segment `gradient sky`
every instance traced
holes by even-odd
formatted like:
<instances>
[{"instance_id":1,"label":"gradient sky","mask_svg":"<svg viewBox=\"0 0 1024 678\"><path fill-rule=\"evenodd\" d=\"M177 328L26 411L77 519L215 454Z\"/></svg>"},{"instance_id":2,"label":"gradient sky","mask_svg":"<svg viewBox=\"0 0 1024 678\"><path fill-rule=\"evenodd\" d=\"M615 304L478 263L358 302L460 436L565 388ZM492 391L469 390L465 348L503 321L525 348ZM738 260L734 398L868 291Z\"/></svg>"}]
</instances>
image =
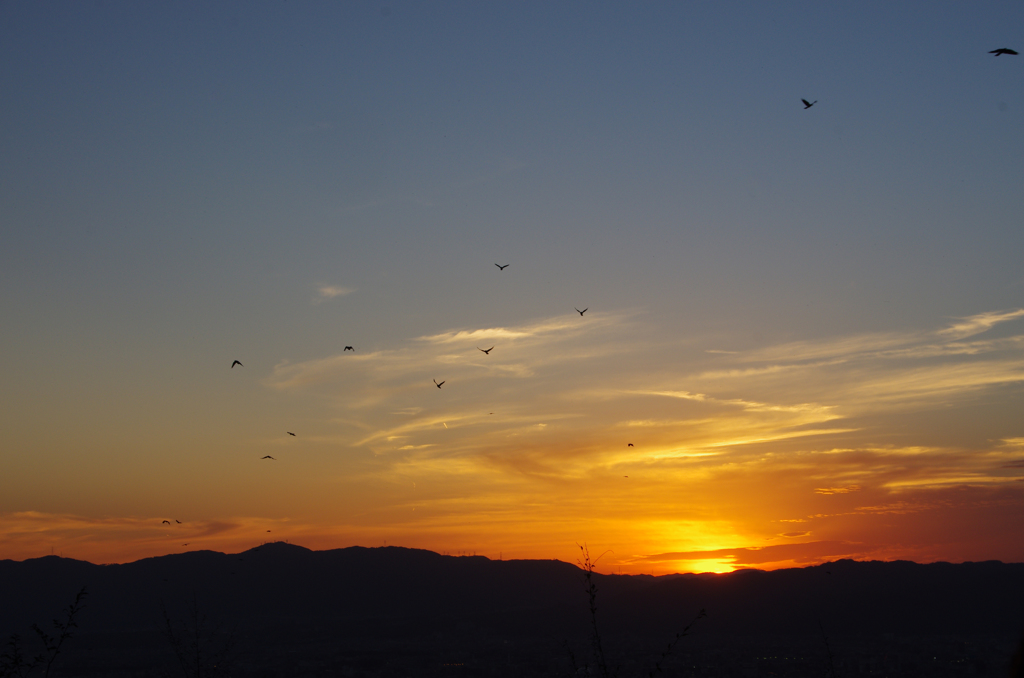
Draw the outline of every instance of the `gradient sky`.
<instances>
[{"instance_id":1,"label":"gradient sky","mask_svg":"<svg viewBox=\"0 0 1024 678\"><path fill-rule=\"evenodd\" d=\"M1024 56L992 56L999 46L1024 51L1024 3L714 3L472 2L7 3L0 3L0 557L19 559L53 553L112 563L200 548L234 551L276 538L317 549L390 544L500 557L574 559L586 541L603 571L664 572L803 565L834 558L1024 561Z\"/></svg>"}]
</instances>

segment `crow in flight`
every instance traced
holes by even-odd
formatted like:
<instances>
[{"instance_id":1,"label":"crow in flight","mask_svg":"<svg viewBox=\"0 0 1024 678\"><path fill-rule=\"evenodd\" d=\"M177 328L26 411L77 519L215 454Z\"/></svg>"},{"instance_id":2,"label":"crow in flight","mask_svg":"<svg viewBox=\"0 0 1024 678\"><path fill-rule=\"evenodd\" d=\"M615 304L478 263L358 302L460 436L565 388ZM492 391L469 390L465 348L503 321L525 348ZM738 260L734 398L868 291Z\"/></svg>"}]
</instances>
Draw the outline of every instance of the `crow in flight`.
<instances>
[{"instance_id":1,"label":"crow in flight","mask_svg":"<svg viewBox=\"0 0 1024 678\"><path fill-rule=\"evenodd\" d=\"M586 308L581 311L577 308L574 307L574 308L581 316L582 317L584 313L588 310L589 310L589 307Z\"/></svg>"},{"instance_id":2,"label":"crow in flight","mask_svg":"<svg viewBox=\"0 0 1024 678\"><path fill-rule=\"evenodd\" d=\"M805 110L808 109L818 102L817 101L816 99L814 102L809 102L805 99L800 100L802 101L805 106Z\"/></svg>"},{"instance_id":3,"label":"crow in flight","mask_svg":"<svg viewBox=\"0 0 1024 678\"><path fill-rule=\"evenodd\" d=\"M628 443L628 447L633 447L634 445L632 443Z\"/></svg>"},{"instance_id":4,"label":"crow in flight","mask_svg":"<svg viewBox=\"0 0 1024 678\"><path fill-rule=\"evenodd\" d=\"M162 524L166 524L170 525L170 521L166 520L164 520L163 519Z\"/></svg>"},{"instance_id":5,"label":"crow in flight","mask_svg":"<svg viewBox=\"0 0 1024 678\"><path fill-rule=\"evenodd\" d=\"M495 267L496 265L499 269L503 271L504 269L505 268L509 266L509 264L503 265L499 265L495 263Z\"/></svg>"},{"instance_id":6,"label":"crow in flight","mask_svg":"<svg viewBox=\"0 0 1024 678\"><path fill-rule=\"evenodd\" d=\"M275 458L269 455L267 455L261 458L262 459L267 459L276 460Z\"/></svg>"},{"instance_id":7,"label":"crow in flight","mask_svg":"<svg viewBox=\"0 0 1024 678\"><path fill-rule=\"evenodd\" d=\"M295 437L296 437L296 434L292 433L294 432L286 431L287 434L292 436Z\"/></svg>"},{"instance_id":8,"label":"crow in flight","mask_svg":"<svg viewBox=\"0 0 1024 678\"><path fill-rule=\"evenodd\" d=\"M490 351L493 350L494 346L493 346L490 348L485 350L478 347L477 346L478 349L486 354L489 354Z\"/></svg>"},{"instance_id":9,"label":"crow in flight","mask_svg":"<svg viewBox=\"0 0 1024 678\"><path fill-rule=\"evenodd\" d=\"M234 360L231 366L231 370L236 365L240 366L244 366L240 361L236 360Z\"/></svg>"},{"instance_id":10,"label":"crow in flight","mask_svg":"<svg viewBox=\"0 0 1024 678\"><path fill-rule=\"evenodd\" d=\"M345 346L343 350L344 351L354 351L354 348L351 346Z\"/></svg>"},{"instance_id":11,"label":"crow in flight","mask_svg":"<svg viewBox=\"0 0 1024 678\"><path fill-rule=\"evenodd\" d=\"M436 386L440 389L441 387L445 382L445 380L439 383L435 381L437 379L433 380Z\"/></svg>"},{"instance_id":12,"label":"crow in flight","mask_svg":"<svg viewBox=\"0 0 1024 678\"><path fill-rule=\"evenodd\" d=\"M1001 48L988 52L997 56L1004 54L1011 55L1018 55L1018 52L1008 48Z\"/></svg>"}]
</instances>

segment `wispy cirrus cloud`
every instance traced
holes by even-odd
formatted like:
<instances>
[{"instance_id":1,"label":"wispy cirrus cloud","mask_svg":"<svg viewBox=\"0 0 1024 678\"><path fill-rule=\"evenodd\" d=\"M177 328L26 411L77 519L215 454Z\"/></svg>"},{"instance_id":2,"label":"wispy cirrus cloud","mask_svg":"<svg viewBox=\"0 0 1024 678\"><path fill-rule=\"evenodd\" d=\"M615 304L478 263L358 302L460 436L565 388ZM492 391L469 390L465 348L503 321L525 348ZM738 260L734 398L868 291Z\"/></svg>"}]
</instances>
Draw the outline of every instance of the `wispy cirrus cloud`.
<instances>
[{"instance_id":1,"label":"wispy cirrus cloud","mask_svg":"<svg viewBox=\"0 0 1024 678\"><path fill-rule=\"evenodd\" d=\"M351 378L361 379L366 388L383 388L400 391L407 387L418 387L427 373L437 375L439 370L462 382L487 376L522 378L534 376L539 368L594 358L626 350L625 342L615 342L614 335L630 322L631 314L597 313L575 322L561 317L548 319L511 327L460 329L412 338L395 346L357 355L339 352L331 356L294 363L283 362L277 365L268 383L278 389L296 389L330 383L342 386ZM496 350L486 356L479 350L481 342L497 344ZM580 347L575 342L585 334L591 340Z\"/></svg>"},{"instance_id":2,"label":"wispy cirrus cloud","mask_svg":"<svg viewBox=\"0 0 1024 678\"><path fill-rule=\"evenodd\" d=\"M1010 321L1024 316L1024 308L1008 311L990 311L960 319L958 322L947 328L938 331L938 335L955 339L961 339L985 332L998 324Z\"/></svg>"},{"instance_id":3,"label":"wispy cirrus cloud","mask_svg":"<svg viewBox=\"0 0 1024 678\"><path fill-rule=\"evenodd\" d=\"M316 288L316 295L311 302L317 304L340 297L352 294L355 290L349 287L330 285L321 285Z\"/></svg>"},{"instance_id":4,"label":"wispy cirrus cloud","mask_svg":"<svg viewBox=\"0 0 1024 678\"><path fill-rule=\"evenodd\" d=\"M975 314L946 328L896 333L878 333L795 342L745 352L719 360L715 369L696 372L684 380L692 393L746 393L750 399L757 399L757 395L771 393L773 400L800 400L833 407L838 416L861 416L885 410L933 407L936 403L971 397L990 389L1024 382L1024 334L964 342L967 337L1024 317L1024 310Z\"/></svg>"},{"instance_id":5,"label":"wispy cirrus cloud","mask_svg":"<svg viewBox=\"0 0 1024 678\"><path fill-rule=\"evenodd\" d=\"M541 437L554 445L561 435L572 435L572 443L548 455L576 458L582 449L599 468L642 457L650 461L710 457L732 458L742 447L758 450L785 442L791 449L800 439L859 436L865 418L902 408L925 407L968 393L1024 380L1023 344L1011 337L983 342L936 342L937 332L888 333L788 344L781 347L715 356L720 368L688 373L669 370L624 372L607 358L657 350L658 341L637 339L648 334L631 314L605 313L582 318L560 316L514 326L463 328L413 338L395 347L356 355L339 353L325 358L278 365L268 383L284 391L315 390L327 395L344 393L344 408L365 413L387 403L392 414L389 422L352 415L337 420L361 420L354 446L370 446L378 455L386 450L423 451L422 458L494 449L493 435L499 431L512 445L519 435L535 440L538 426L552 425ZM617 437L608 426L643 430L644 445L624 453L599 442ZM671 400L691 403L683 417ZM572 381L560 376L575 363ZM434 390L432 379L445 381L444 390ZM855 416L857 425L834 425ZM489 356L477 348L498 346ZM621 389L604 385L616 381L625 381Z\"/></svg>"},{"instance_id":6,"label":"wispy cirrus cloud","mask_svg":"<svg viewBox=\"0 0 1024 678\"><path fill-rule=\"evenodd\" d=\"M813 491L818 494L828 495L843 494L860 491L860 486L853 485L846 487L839 487L817 488Z\"/></svg>"}]
</instances>

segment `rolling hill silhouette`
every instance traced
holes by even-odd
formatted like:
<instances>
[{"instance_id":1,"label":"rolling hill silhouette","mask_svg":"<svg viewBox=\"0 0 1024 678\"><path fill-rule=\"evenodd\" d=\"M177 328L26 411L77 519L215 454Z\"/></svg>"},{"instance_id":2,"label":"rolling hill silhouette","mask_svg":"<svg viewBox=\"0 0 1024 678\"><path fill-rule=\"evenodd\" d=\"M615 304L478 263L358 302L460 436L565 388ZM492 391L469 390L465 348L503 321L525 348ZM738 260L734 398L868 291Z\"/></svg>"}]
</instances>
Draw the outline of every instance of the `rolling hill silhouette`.
<instances>
[{"instance_id":1,"label":"rolling hill silhouette","mask_svg":"<svg viewBox=\"0 0 1024 678\"><path fill-rule=\"evenodd\" d=\"M168 655L161 633L163 608L171 618L183 618L190 600L210 619L249 642L245 658L257 650L280 659L299 648L306 658L341 652L351 666L353 651L369 662L402 651L425 653L427 663L448 666L441 656L447 651L459 656L493 650L522 658L532 652L540 663L560 660L564 640L586 647L589 618L579 568L554 560L493 561L479 556L446 557L429 551L396 547L316 550L274 542L237 554L200 551L145 559L128 564L102 565L52 556L22 561L0 560L0 634L25 633L32 622L46 623L86 585L89 605L80 618L81 636L69 644L68 662L84 675L125 644L135 649L117 654L122 662L153 666L154 657ZM720 575L626 576L596 574L600 626L611 648L637 647L641 653L652 653L703 608L709 612L693 645L737 642L735 638L798 638L807 648L820 644L823 637L990 637L1010 646L1024 628L1024 564L873 562L840 561L821 566L768 572L749 570Z\"/></svg>"}]
</instances>

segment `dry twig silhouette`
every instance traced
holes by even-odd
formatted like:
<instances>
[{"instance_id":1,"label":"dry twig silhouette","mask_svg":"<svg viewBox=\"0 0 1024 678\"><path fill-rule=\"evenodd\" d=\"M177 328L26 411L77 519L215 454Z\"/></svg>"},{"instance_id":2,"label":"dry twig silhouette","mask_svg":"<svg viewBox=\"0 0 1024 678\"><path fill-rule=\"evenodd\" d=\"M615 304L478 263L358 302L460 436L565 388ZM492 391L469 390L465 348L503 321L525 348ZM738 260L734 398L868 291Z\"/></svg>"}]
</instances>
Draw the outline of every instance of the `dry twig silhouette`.
<instances>
[{"instance_id":1,"label":"dry twig silhouette","mask_svg":"<svg viewBox=\"0 0 1024 678\"><path fill-rule=\"evenodd\" d=\"M43 650L29 661L24 656L19 635L13 634L9 639L7 648L0 658L0 678L13 677L24 678L41 666L43 676L49 676L55 661L60 654L65 642L73 637L73 629L79 627L75 619L84 607L84 600L87 595L87 588L83 586L65 612L64 618L52 620L57 635L50 635L35 623L30 626L43 644Z\"/></svg>"}]
</instances>

